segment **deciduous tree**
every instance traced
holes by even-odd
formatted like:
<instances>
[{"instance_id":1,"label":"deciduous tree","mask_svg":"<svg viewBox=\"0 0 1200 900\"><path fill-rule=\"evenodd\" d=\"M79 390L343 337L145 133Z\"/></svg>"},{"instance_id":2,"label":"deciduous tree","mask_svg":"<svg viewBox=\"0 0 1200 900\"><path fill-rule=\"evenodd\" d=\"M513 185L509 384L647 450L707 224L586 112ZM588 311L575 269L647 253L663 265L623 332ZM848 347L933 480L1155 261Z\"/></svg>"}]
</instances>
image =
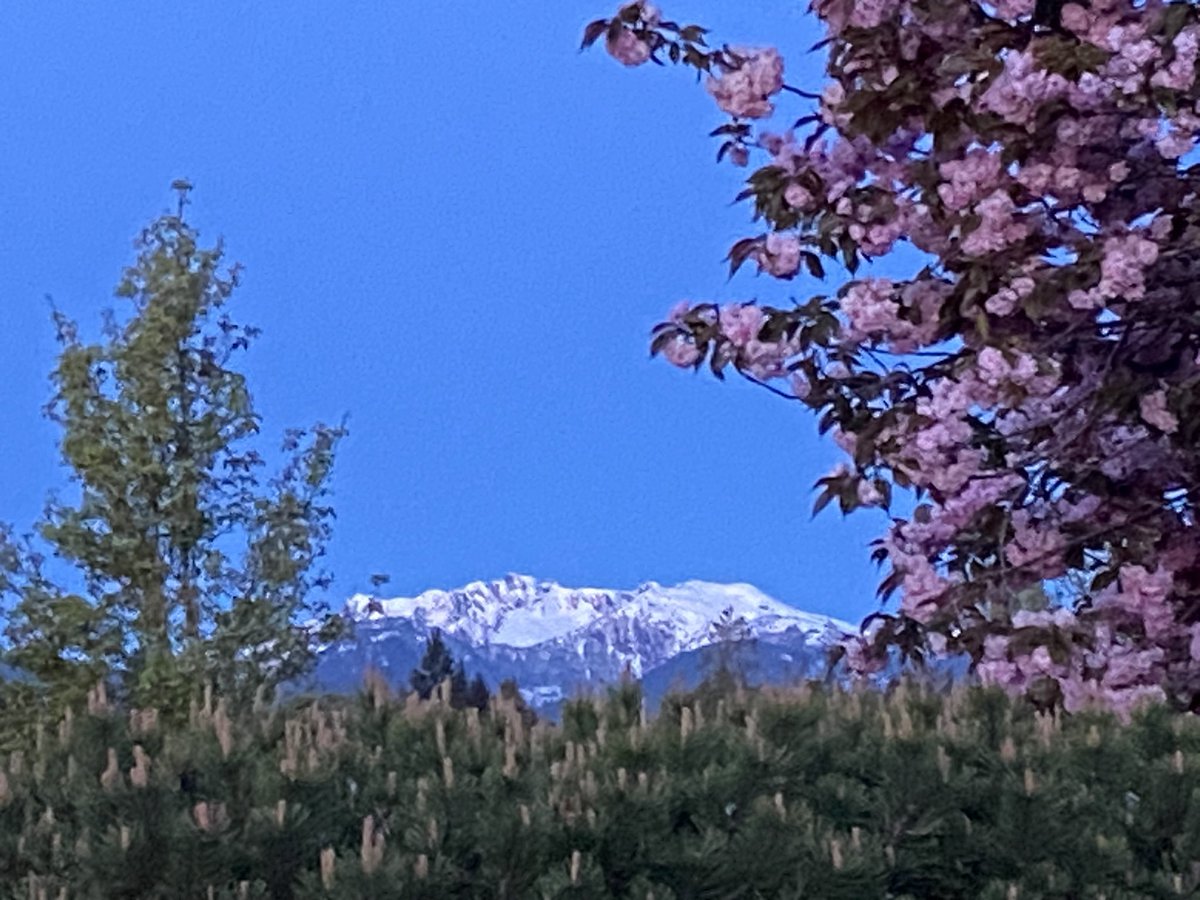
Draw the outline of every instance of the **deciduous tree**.
<instances>
[{"instance_id":1,"label":"deciduous tree","mask_svg":"<svg viewBox=\"0 0 1200 900\"><path fill-rule=\"evenodd\" d=\"M7 660L33 679L6 686L8 704L72 704L103 679L130 703L179 712L204 683L227 695L245 696L296 677L314 662L314 641L333 637L340 625L313 597L328 581L318 566L330 534L329 480L341 426L288 431L283 446L286 462L269 478L254 440L261 426L245 377L234 365L258 333L237 323L228 312L240 270L225 266L221 244L204 248L184 214L190 186L178 181L179 207L153 222L139 238L137 260L124 273L116 292L123 306L106 314L99 341L87 341L66 314L54 313L60 348L48 413L61 430L61 456L71 475L71 496L52 498L34 536L21 540L7 532L0 543L6 575L0 583L16 601L6 628ZM47 554L74 569L79 589L69 591L57 577L63 567L45 565Z\"/></svg>"},{"instance_id":2,"label":"deciduous tree","mask_svg":"<svg viewBox=\"0 0 1200 900\"><path fill-rule=\"evenodd\" d=\"M1195 495L1200 483L1200 308L1195 287L1200 264L1199 168L1189 163L1200 123L1200 8L1189 2L1106 0L1067 4L1016 0L815 0L812 9L826 25L827 81L813 91L786 83L782 56L773 48L711 46L704 29L668 21L651 2L634 2L585 29L584 45L601 40L621 63L672 62L697 70L728 121L716 128L722 158L754 167L741 194L763 229L733 244L729 261L786 282L805 274L834 282L832 290L795 303L679 303L656 330L651 350L680 367L737 373L811 409L847 454L846 462L818 481L817 507L882 508L892 518L874 553L887 570L881 594L900 593L899 610L874 616L846 652L860 671L879 666L891 645L913 654L967 652L984 680L1076 709L1097 699L1123 711L1150 697L1200 709L1200 546ZM905 245L922 258L908 277L880 277L862 268ZM1082 585L1054 609L1030 609L1012 599L1039 585L1062 599L1062 585ZM757 122L784 114L788 122L759 129Z\"/></svg>"}]
</instances>

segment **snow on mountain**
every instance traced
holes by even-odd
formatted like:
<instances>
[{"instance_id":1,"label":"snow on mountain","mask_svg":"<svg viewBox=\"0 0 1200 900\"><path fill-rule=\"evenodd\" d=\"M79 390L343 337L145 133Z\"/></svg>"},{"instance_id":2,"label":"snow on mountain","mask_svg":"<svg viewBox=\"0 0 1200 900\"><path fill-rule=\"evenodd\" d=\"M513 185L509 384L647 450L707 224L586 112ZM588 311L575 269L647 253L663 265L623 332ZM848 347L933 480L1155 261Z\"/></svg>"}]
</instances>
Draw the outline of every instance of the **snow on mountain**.
<instances>
[{"instance_id":1,"label":"snow on mountain","mask_svg":"<svg viewBox=\"0 0 1200 900\"><path fill-rule=\"evenodd\" d=\"M636 678L713 642L711 627L727 608L746 622L750 639L793 651L814 669L824 647L839 635L857 630L847 622L802 611L774 599L750 585L688 581L669 587L650 581L630 590L575 588L512 573L500 580L474 582L455 590L429 590L415 597L382 599L357 594L347 602L345 612L356 622L356 638L324 652L316 677L323 686L341 689L356 686L366 665L375 666L400 683L416 663L431 630L440 628L453 654L493 684L514 676L536 705L553 704L574 691L616 681L626 669Z\"/></svg>"},{"instance_id":2,"label":"snow on mountain","mask_svg":"<svg viewBox=\"0 0 1200 900\"><path fill-rule=\"evenodd\" d=\"M846 622L801 611L777 601L749 584L722 584L693 580L671 587L648 581L631 591L570 587L511 573L501 580L473 582L457 590L430 590L411 598L378 599L359 594L349 599L347 611L360 627L386 628L386 622L406 618L424 632L434 628L477 647L500 646L524 649L577 637L576 643L602 635L622 663L629 663L635 674L674 655L712 642L710 627L726 609L745 620L753 637L782 634L793 630L817 640L856 629Z\"/></svg>"}]
</instances>

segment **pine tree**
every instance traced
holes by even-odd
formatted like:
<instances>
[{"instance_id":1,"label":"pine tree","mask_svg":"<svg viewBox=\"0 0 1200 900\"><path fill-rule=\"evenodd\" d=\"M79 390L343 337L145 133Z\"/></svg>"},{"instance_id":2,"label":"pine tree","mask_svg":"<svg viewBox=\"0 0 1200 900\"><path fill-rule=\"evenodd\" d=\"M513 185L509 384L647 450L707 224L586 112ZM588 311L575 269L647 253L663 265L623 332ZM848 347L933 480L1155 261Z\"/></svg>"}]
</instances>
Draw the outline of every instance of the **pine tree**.
<instances>
[{"instance_id":1,"label":"pine tree","mask_svg":"<svg viewBox=\"0 0 1200 900\"><path fill-rule=\"evenodd\" d=\"M487 707L490 697L490 693L483 677L477 673L472 679L465 692L462 704L464 708L475 708L482 711Z\"/></svg>"},{"instance_id":2,"label":"pine tree","mask_svg":"<svg viewBox=\"0 0 1200 900\"><path fill-rule=\"evenodd\" d=\"M99 342L83 341L76 323L60 312L54 314L61 351L52 378L54 393L47 413L61 429L60 449L78 495L71 503L53 497L34 537L0 536L0 587L17 599L7 629L7 661L36 678L37 686L5 691L7 704L49 703L54 708L77 701L101 678L108 678L124 700L179 712L204 682L227 694L248 695L298 676L313 664L313 640L333 637L340 623L310 599L328 580L316 567L330 533L329 478L342 427L288 431L284 444L286 463L275 477L263 478L264 460L250 443L261 427L244 376L232 366L259 332L236 323L226 310L239 279L239 268L224 266L222 245L202 248L196 230L183 218L191 185L177 181L178 208L153 222L140 237L136 262L125 271L116 292L125 308L106 313ZM76 567L85 590L70 593L45 573L43 548Z\"/></svg>"},{"instance_id":3,"label":"pine tree","mask_svg":"<svg viewBox=\"0 0 1200 900\"><path fill-rule=\"evenodd\" d=\"M452 676L455 670L455 661L446 646L440 630L435 628L431 633L422 659L417 669L413 670L410 676L410 685L421 699L428 699L441 682Z\"/></svg>"},{"instance_id":4,"label":"pine tree","mask_svg":"<svg viewBox=\"0 0 1200 900\"><path fill-rule=\"evenodd\" d=\"M718 619L710 623L709 635L715 646L716 657L714 670L711 674L719 680L729 680L742 684L746 679L745 662L745 651L753 638L753 633L744 616L735 616L731 606L725 608Z\"/></svg>"},{"instance_id":5,"label":"pine tree","mask_svg":"<svg viewBox=\"0 0 1200 900\"><path fill-rule=\"evenodd\" d=\"M450 680L450 686L451 704L454 709L464 709L468 685L467 677L463 663L460 659L454 667Z\"/></svg>"}]
</instances>

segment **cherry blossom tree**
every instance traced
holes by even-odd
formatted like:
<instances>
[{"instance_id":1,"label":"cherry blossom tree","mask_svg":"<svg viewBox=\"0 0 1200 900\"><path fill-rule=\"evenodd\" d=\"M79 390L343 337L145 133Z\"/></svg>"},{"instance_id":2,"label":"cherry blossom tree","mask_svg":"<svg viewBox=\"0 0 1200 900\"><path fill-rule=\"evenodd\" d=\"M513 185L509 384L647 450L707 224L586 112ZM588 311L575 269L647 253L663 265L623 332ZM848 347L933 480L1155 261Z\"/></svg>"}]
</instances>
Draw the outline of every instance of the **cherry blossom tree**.
<instances>
[{"instance_id":1,"label":"cherry blossom tree","mask_svg":"<svg viewBox=\"0 0 1200 900\"><path fill-rule=\"evenodd\" d=\"M1200 271L1199 168L1188 162L1200 124L1200 8L1162 0L813 0L826 29L827 80L817 94L786 83L783 58L772 48L712 46L704 28L673 22L642 0L586 27L584 46L599 42L622 64L672 63L695 69L727 120L712 132L722 140L717 160L751 168L743 193L761 230L731 246L731 271L752 263L764 275L787 282L802 272L837 284L828 294L786 304L680 302L655 330L651 350L676 366L736 373L813 410L848 458L818 483L817 507L882 508L891 519L873 554L885 570L880 596L899 595L898 609L871 616L843 648L848 663L860 673L877 669L894 646L912 657L966 652L983 680L1070 711L1098 702L1125 714L1142 701L1163 699L1200 711L1200 547L1195 492L1200 485L1200 308L1195 287ZM904 280L866 275L864 265L904 245L919 251L919 269ZM1038 587L1060 601L1038 610L1016 601Z\"/></svg>"}]
</instances>

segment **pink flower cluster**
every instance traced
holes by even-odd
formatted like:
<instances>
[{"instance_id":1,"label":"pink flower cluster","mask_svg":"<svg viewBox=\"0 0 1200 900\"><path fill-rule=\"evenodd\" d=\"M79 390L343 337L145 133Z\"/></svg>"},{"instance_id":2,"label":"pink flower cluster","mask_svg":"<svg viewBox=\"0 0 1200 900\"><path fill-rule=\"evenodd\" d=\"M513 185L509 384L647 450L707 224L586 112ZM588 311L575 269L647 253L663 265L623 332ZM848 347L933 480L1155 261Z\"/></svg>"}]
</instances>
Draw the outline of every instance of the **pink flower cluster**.
<instances>
[{"instance_id":1,"label":"pink flower cluster","mask_svg":"<svg viewBox=\"0 0 1200 900\"><path fill-rule=\"evenodd\" d=\"M1166 392L1160 389L1143 396L1140 402L1140 412L1143 420L1166 434L1172 434L1178 429L1179 423L1178 418L1168 410Z\"/></svg>"},{"instance_id":2,"label":"pink flower cluster","mask_svg":"<svg viewBox=\"0 0 1200 900\"><path fill-rule=\"evenodd\" d=\"M796 235L777 232L772 232L767 236L755 255L760 270L780 279L789 279L795 276L799 270L801 258L801 245Z\"/></svg>"},{"instance_id":3,"label":"pink flower cluster","mask_svg":"<svg viewBox=\"0 0 1200 900\"><path fill-rule=\"evenodd\" d=\"M784 67L782 58L775 48L735 48L731 51L733 59L722 64L722 74L708 79L707 88L721 109L732 116L742 118L766 118L773 114L774 106L770 98L781 91L784 85Z\"/></svg>"},{"instance_id":4,"label":"pink flower cluster","mask_svg":"<svg viewBox=\"0 0 1200 900\"><path fill-rule=\"evenodd\" d=\"M1200 27L1190 26L1181 31L1172 41L1173 57L1165 67L1158 68L1151 77L1151 86L1179 91L1189 90L1194 84L1196 79L1196 67L1200 51Z\"/></svg>"},{"instance_id":5,"label":"pink flower cluster","mask_svg":"<svg viewBox=\"0 0 1200 900\"><path fill-rule=\"evenodd\" d=\"M954 212L966 210L996 191L1003 183L1001 159L999 153L976 147L969 150L962 158L945 160L938 168L943 182L937 186L937 194L947 210Z\"/></svg>"},{"instance_id":6,"label":"pink flower cluster","mask_svg":"<svg viewBox=\"0 0 1200 900\"><path fill-rule=\"evenodd\" d=\"M1156 262L1159 252L1158 243L1137 234L1127 234L1108 238L1103 245L1103 256L1100 266L1100 281L1095 287L1085 290L1079 289L1070 293L1067 299L1069 304L1076 309L1083 310L1099 309L1114 301L1138 301L1146 294L1145 277L1147 269Z\"/></svg>"},{"instance_id":7,"label":"pink flower cluster","mask_svg":"<svg viewBox=\"0 0 1200 900\"><path fill-rule=\"evenodd\" d=\"M1029 51L1010 50L1005 57L1003 68L999 75L990 80L989 84L980 101L981 109L996 113L1007 122L1032 128L1037 111L1049 101L1060 99L1068 95L1069 82L1062 76L1050 73L1038 66L1033 54Z\"/></svg>"},{"instance_id":8,"label":"pink flower cluster","mask_svg":"<svg viewBox=\"0 0 1200 900\"><path fill-rule=\"evenodd\" d=\"M829 26L834 33L839 33L848 27L857 28L876 28L895 15L901 6L900 0L814 0L812 8Z\"/></svg>"},{"instance_id":9,"label":"pink flower cluster","mask_svg":"<svg viewBox=\"0 0 1200 900\"><path fill-rule=\"evenodd\" d=\"M651 53L651 48L648 42L641 38L631 29L623 28L613 37L609 37L606 41L606 46L610 54L620 62L627 66L637 66L643 64L649 60Z\"/></svg>"},{"instance_id":10,"label":"pink flower cluster","mask_svg":"<svg viewBox=\"0 0 1200 900\"><path fill-rule=\"evenodd\" d=\"M983 646L970 644L981 677L1019 692L1052 680L1069 710L1100 702L1125 714L1147 700L1188 695L1200 703L1200 627L1182 615L1184 585L1200 583L1200 531L1195 514L1200 460L1184 435L1200 363L1193 288L1200 273L1194 174L1180 171L1200 132L1200 6L1120 0L1068 1L1061 10L1062 31L1030 27L1035 0L988 0L981 33L976 4L925 0L814 0L831 36L829 74L810 119L825 135L739 132L740 163L759 149L771 170L749 180L756 211L770 226L748 254L762 272L784 280L795 277L811 252L834 258L852 271L846 283L794 311L740 304L694 307L674 317L664 355L676 365L730 365L760 380L786 379L791 393L835 424L834 439L854 461L842 470L861 506L882 505L886 481L922 492L917 513L894 521L878 545L900 595L900 614L925 629L930 647L960 650L959 636L981 607L996 611ZM758 49L714 54L719 72L707 85L723 111L738 119L769 117L784 81L778 52ZM1083 585L1061 610L1004 612L1013 593L1046 582ZM913 277L860 277L853 267L905 244L925 255ZM883 627L846 645L851 667L871 672L890 633ZM1104 589L1086 587L1097 574L1116 579Z\"/></svg>"},{"instance_id":11,"label":"pink flower cluster","mask_svg":"<svg viewBox=\"0 0 1200 900\"><path fill-rule=\"evenodd\" d=\"M1073 652L1055 657L1045 646L1014 653L1005 635L988 636L977 671L985 683L996 684L1017 692L1026 690L1037 679L1049 679L1059 684L1065 709L1072 712L1094 706L1111 709L1126 719L1138 706L1166 699L1164 684L1171 681L1171 670L1181 662L1185 667L1200 662L1200 625L1180 625L1172 609L1173 572L1161 567L1152 571L1141 565L1121 566L1118 583L1105 590L1092 610L1079 614L1063 608L1038 612L1020 610L1012 616L1012 631L1031 629L1066 636ZM1132 628L1145 637L1141 643L1129 640Z\"/></svg>"},{"instance_id":12,"label":"pink flower cluster","mask_svg":"<svg viewBox=\"0 0 1200 900\"><path fill-rule=\"evenodd\" d=\"M606 48L613 57L623 64L630 67L642 65L650 59L652 50L650 43L644 36L646 30L655 28L660 24L661 14L658 8L647 0L637 0L619 7L618 18L630 11L637 9L640 22L640 29L624 26L614 35L610 33L606 39Z\"/></svg>"}]
</instances>

